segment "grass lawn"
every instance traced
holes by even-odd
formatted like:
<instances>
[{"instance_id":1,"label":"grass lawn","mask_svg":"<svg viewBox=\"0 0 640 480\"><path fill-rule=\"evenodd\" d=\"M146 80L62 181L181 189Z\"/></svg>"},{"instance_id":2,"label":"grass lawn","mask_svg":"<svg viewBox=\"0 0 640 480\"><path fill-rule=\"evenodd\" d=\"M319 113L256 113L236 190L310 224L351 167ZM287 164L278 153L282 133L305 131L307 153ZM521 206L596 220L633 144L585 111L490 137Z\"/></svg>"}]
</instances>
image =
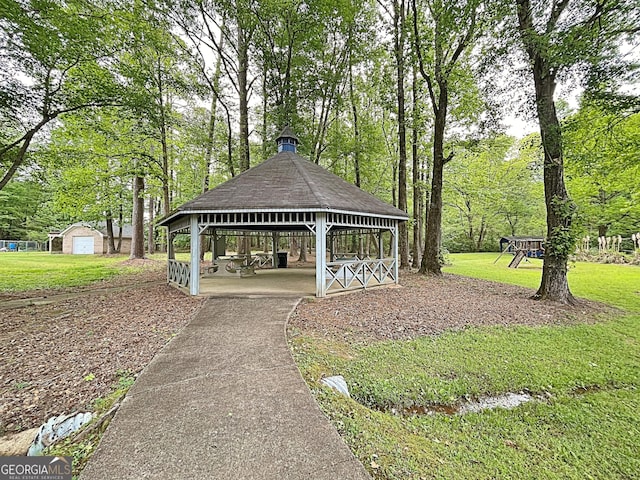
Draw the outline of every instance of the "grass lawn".
<instances>
[{"instance_id":1,"label":"grass lawn","mask_svg":"<svg viewBox=\"0 0 640 480\"><path fill-rule=\"evenodd\" d=\"M569 264L568 279L571 291L576 296L610 304L627 310L640 312L640 267L632 265L604 264L581 262L574 262ZM446 272L538 289L542 273L542 259L531 259L527 262L523 261L517 269L511 269L507 267L513 256L505 254L494 264L498 257L497 253L474 253L470 254L450 254L451 264L443 267Z\"/></svg>"},{"instance_id":2,"label":"grass lawn","mask_svg":"<svg viewBox=\"0 0 640 480\"><path fill-rule=\"evenodd\" d=\"M324 411L374 478L394 479L451 478L564 478L640 478L640 308L640 267L578 263L570 266L569 281L574 295L611 304L625 310L588 325L529 327L501 327L479 328L404 341L351 343L296 331L290 342L298 365ZM536 260L516 270L505 268L509 261L505 256L493 266L497 254L451 255L452 265L444 269L448 272L537 288L541 273L541 262ZM459 404L481 396L523 391L533 394L534 400L512 409L498 409L460 415L436 414L405 416L392 413L406 407ZM347 399L318 384L321 376L344 375L354 399Z\"/></svg>"},{"instance_id":3,"label":"grass lawn","mask_svg":"<svg viewBox=\"0 0 640 480\"><path fill-rule=\"evenodd\" d=\"M52 289L87 285L98 281L105 280L124 273L133 273L137 271L136 267L124 267L116 265L128 259L128 256L73 255L50 254L46 252L2 252L0 256L0 292L16 292L39 289Z\"/></svg>"}]
</instances>

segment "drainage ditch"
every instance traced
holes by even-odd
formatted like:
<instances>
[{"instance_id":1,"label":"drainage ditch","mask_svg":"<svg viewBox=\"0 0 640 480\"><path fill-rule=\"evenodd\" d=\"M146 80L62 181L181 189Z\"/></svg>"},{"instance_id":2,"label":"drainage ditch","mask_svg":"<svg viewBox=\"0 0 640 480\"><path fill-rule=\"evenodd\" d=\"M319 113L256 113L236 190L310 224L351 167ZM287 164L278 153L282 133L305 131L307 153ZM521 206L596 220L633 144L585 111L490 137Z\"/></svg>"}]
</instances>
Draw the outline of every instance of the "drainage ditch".
<instances>
[{"instance_id":1,"label":"drainage ditch","mask_svg":"<svg viewBox=\"0 0 640 480\"><path fill-rule=\"evenodd\" d=\"M534 401L545 402L553 395L549 392L544 392L540 394L532 394L525 391L509 392L492 396L484 396L474 399L469 399L453 404L412 405L404 407L389 407L374 405L370 407L379 411L405 417L440 414L449 415L461 415L471 413L477 413L498 408L505 409L512 409L529 402ZM321 383L331 388L350 398L349 390L345 378L340 375L321 379ZM582 395L600 391L601 387L597 385L575 387L572 391L572 395Z\"/></svg>"},{"instance_id":2,"label":"drainage ditch","mask_svg":"<svg viewBox=\"0 0 640 480\"><path fill-rule=\"evenodd\" d=\"M394 415L403 416L415 416L441 414L448 415L460 415L470 413L476 413L497 408L512 409L518 406L536 399L542 399L543 397L536 397L524 392L517 393L509 392L504 394L493 396L484 396L477 399L465 401L450 405L441 404L427 405L413 405L406 407L395 407L378 410L389 412Z\"/></svg>"}]
</instances>

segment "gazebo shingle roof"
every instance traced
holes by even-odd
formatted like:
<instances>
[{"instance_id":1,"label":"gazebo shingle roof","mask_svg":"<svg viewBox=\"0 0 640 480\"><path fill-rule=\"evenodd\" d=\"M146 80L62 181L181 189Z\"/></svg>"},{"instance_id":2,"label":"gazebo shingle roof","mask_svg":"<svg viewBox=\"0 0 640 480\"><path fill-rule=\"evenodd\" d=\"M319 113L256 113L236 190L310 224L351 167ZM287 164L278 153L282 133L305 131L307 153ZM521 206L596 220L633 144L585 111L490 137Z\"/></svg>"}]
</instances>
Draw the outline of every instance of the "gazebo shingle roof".
<instances>
[{"instance_id":1,"label":"gazebo shingle roof","mask_svg":"<svg viewBox=\"0 0 640 480\"><path fill-rule=\"evenodd\" d=\"M351 184L339 177L293 152L283 151L254 167L184 204L162 221L160 225L166 225L182 214L217 211L293 210L332 211L349 212L395 218L403 220L408 218L406 213Z\"/></svg>"}]
</instances>

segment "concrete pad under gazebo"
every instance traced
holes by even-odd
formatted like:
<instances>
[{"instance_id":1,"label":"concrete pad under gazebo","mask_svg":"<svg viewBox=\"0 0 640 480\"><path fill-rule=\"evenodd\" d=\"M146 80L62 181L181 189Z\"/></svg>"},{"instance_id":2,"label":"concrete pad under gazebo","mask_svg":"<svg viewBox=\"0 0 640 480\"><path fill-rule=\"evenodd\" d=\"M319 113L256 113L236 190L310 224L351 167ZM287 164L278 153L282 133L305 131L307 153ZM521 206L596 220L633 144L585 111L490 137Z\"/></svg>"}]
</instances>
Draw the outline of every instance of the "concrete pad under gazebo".
<instances>
[{"instance_id":1,"label":"concrete pad under gazebo","mask_svg":"<svg viewBox=\"0 0 640 480\"><path fill-rule=\"evenodd\" d=\"M316 295L315 270L311 268L287 268L285 269L267 269L258 271L255 275L244 277L237 276L233 277L227 277L205 274L200 278L200 290L199 294L213 297L220 296L278 296L285 297L292 296L296 297ZM356 285L349 288L344 288L336 283L327 290L328 295L339 292L354 290L361 288L360 283L356 281ZM390 276L378 285L393 285L396 283Z\"/></svg>"},{"instance_id":2,"label":"concrete pad under gazebo","mask_svg":"<svg viewBox=\"0 0 640 480\"><path fill-rule=\"evenodd\" d=\"M213 294L217 284L222 291L228 291L235 282L245 282L246 287L261 278L270 284L265 293L277 293L278 271L258 270L254 278L236 278L214 271L200 273L200 235L209 235L216 238L254 233L271 234L273 266L276 266L278 238L282 234L314 236L316 257L315 274L301 272L298 291L323 297L331 293L398 282L398 224L408 219L406 213L386 203L295 153L298 140L287 126L277 139L278 153L264 162L187 202L161 221L158 225L168 227L168 282L189 288L190 295ZM337 258L333 249L334 237L353 233L373 233L377 239L377 258ZM173 241L179 233L188 233L190 237L190 262L175 261ZM391 255L385 258L383 236L390 233ZM309 287L303 287L313 274L315 282ZM285 284L285 273L279 276Z\"/></svg>"}]
</instances>

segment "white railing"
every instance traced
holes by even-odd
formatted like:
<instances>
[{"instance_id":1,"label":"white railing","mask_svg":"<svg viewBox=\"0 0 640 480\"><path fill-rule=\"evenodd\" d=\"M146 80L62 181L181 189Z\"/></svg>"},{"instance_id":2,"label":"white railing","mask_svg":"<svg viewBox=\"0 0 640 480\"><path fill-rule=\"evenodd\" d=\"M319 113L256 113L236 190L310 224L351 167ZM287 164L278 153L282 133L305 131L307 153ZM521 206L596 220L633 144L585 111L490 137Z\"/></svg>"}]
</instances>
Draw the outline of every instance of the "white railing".
<instances>
[{"instance_id":1,"label":"white railing","mask_svg":"<svg viewBox=\"0 0 640 480\"><path fill-rule=\"evenodd\" d=\"M190 284L190 262L182 262L170 259L168 262L168 281L176 283L181 286L186 287Z\"/></svg>"},{"instance_id":2,"label":"white railing","mask_svg":"<svg viewBox=\"0 0 640 480\"><path fill-rule=\"evenodd\" d=\"M327 290L335 284L339 285L341 289L347 289L351 287L365 288L372 285L381 284L388 280L395 282L395 260L391 258L379 259L352 260L328 262L326 268L326 286Z\"/></svg>"}]
</instances>

